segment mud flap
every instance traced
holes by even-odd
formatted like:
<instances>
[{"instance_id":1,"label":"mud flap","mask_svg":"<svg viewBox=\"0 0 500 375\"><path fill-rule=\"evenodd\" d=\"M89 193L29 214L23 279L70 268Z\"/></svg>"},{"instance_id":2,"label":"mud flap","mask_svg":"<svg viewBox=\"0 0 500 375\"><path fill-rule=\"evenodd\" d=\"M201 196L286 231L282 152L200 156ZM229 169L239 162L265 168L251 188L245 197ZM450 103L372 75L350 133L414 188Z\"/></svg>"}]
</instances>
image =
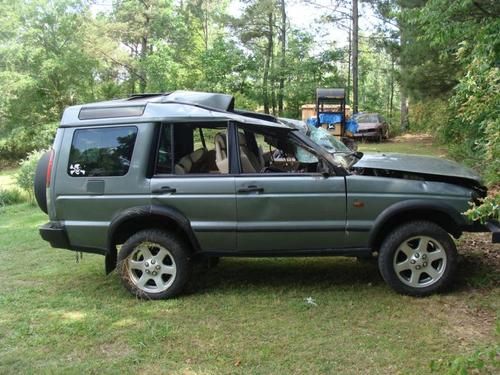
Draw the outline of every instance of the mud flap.
<instances>
[{"instance_id":1,"label":"mud flap","mask_svg":"<svg viewBox=\"0 0 500 375\"><path fill-rule=\"evenodd\" d=\"M105 269L106 275L110 274L116 267L117 261L117 252L116 247L113 246L113 247L109 249L109 250L105 256Z\"/></svg>"}]
</instances>

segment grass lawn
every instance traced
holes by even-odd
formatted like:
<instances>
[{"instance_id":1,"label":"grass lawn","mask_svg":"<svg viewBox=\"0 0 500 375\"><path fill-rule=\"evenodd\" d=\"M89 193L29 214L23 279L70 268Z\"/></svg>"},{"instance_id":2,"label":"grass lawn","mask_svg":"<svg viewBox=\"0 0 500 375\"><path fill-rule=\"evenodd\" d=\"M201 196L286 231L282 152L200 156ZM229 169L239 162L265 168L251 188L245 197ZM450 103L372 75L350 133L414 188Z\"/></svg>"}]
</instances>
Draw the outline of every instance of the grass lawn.
<instances>
[{"instance_id":1,"label":"grass lawn","mask_svg":"<svg viewBox=\"0 0 500 375\"><path fill-rule=\"evenodd\" d=\"M48 219L37 207L21 204L5 207L0 213L0 373L101 373L258 374L355 374L430 373L432 364L441 372L448 369L446 364L458 357L455 363L476 363L470 355L479 350L498 350L500 301L499 262L493 247L487 244L489 237L481 234L469 235L458 243L459 251L466 255L460 265L456 285L450 293L421 299L401 296L389 289L381 279L374 264L359 262L349 258L225 259L215 269L197 272L186 294L174 300L153 302L137 300L122 289L116 274L104 275L104 257L84 254L83 260L76 264L74 253L52 248L39 237L37 227ZM308 296L314 300L315 305L306 303ZM499 369L488 367L492 374ZM489 257L481 256L487 250Z\"/></svg>"},{"instance_id":2,"label":"grass lawn","mask_svg":"<svg viewBox=\"0 0 500 375\"><path fill-rule=\"evenodd\" d=\"M426 135L406 134L405 135L397 137L386 142L379 143L366 141L364 142L358 142L359 151L366 152L382 152L403 153L435 156L440 157L446 157L446 152L445 148L433 144L431 137Z\"/></svg>"},{"instance_id":3,"label":"grass lawn","mask_svg":"<svg viewBox=\"0 0 500 375\"><path fill-rule=\"evenodd\" d=\"M4 170L0 170L0 190L5 189L10 189L14 187L15 187L15 175L17 171L16 169L8 169Z\"/></svg>"}]
</instances>

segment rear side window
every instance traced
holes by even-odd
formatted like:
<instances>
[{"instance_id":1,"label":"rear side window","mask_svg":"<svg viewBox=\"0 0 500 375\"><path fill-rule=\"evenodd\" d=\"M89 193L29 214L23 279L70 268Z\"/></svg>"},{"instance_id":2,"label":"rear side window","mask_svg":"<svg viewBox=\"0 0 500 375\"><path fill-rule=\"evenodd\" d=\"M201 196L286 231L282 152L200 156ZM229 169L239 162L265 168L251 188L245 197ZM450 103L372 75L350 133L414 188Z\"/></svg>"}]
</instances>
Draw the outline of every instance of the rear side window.
<instances>
[{"instance_id":1,"label":"rear side window","mask_svg":"<svg viewBox=\"0 0 500 375\"><path fill-rule=\"evenodd\" d=\"M90 129L75 130L73 138L70 153L68 168L68 174L72 177L115 176L122 176L128 173L137 134L137 128L133 126L125 127Z\"/></svg>"}]
</instances>

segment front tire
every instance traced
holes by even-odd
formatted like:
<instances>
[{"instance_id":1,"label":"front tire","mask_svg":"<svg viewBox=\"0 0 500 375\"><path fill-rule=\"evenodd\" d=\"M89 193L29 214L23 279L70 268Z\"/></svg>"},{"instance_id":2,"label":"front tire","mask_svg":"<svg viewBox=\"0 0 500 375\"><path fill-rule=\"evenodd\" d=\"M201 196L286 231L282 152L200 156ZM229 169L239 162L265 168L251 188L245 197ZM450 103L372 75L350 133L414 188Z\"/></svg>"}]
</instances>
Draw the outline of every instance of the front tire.
<instances>
[{"instance_id":1,"label":"front tire","mask_svg":"<svg viewBox=\"0 0 500 375\"><path fill-rule=\"evenodd\" d=\"M191 265L188 255L188 248L185 243L171 233L160 230L143 230L130 237L123 245L118 256L117 268L123 286L137 297L147 299L166 299L179 295L189 279L191 272Z\"/></svg>"},{"instance_id":2,"label":"front tire","mask_svg":"<svg viewBox=\"0 0 500 375\"><path fill-rule=\"evenodd\" d=\"M384 241L380 249L378 260L380 273L389 286L399 293L415 296L425 296L442 291L451 284L456 268L458 256L455 244L447 232L434 223L425 221L416 221L402 225L394 230Z\"/></svg>"}]
</instances>

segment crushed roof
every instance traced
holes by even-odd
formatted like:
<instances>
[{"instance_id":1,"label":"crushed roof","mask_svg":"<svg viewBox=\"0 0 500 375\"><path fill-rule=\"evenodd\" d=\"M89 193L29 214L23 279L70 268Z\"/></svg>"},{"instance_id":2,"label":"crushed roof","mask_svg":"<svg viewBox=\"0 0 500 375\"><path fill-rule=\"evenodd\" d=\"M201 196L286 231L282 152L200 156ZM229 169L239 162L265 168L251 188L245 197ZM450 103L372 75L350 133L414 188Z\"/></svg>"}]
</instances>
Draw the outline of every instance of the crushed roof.
<instances>
[{"instance_id":1,"label":"crushed roof","mask_svg":"<svg viewBox=\"0 0 500 375\"><path fill-rule=\"evenodd\" d=\"M107 125L121 123L157 122L162 121L182 122L197 121L226 121L231 120L242 123L279 128L290 129L288 126L275 122L265 120L265 116L258 118L248 115L249 112L234 110L234 97L230 95L213 93L186 91L176 91L171 93L157 93L133 95L128 98L93 103L68 107L64 112L60 127L75 127L93 125Z\"/></svg>"}]
</instances>

